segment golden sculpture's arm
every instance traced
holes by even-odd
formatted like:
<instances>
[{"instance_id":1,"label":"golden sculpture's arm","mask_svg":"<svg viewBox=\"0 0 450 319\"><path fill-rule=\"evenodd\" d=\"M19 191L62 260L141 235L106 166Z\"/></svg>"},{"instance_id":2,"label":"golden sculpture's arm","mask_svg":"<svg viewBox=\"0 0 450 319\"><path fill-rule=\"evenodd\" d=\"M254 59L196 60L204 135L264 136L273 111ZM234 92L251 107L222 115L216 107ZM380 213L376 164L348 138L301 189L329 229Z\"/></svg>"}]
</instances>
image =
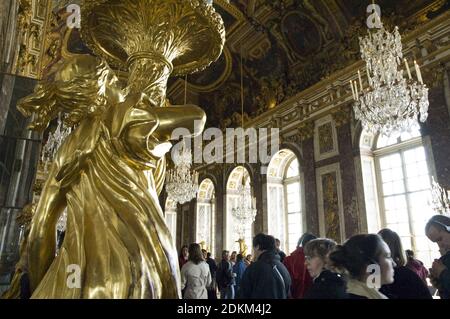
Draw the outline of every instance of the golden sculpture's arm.
<instances>
[{"instance_id":1,"label":"golden sculpture's arm","mask_svg":"<svg viewBox=\"0 0 450 319\"><path fill-rule=\"evenodd\" d=\"M178 128L186 128L194 136L200 134L203 130L206 119L205 112L200 108L194 105L161 107L155 105L149 100L145 94L136 94L127 97L125 101L109 109L104 118L104 122L110 133L110 137L117 149L119 154L127 153L133 160L143 164L156 161L169 150L170 147L165 147L162 153L155 148L168 144L171 139L172 131Z\"/></svg>"},{"instance_id":2,"label":"golden sculpture's arm","mask_svg":"<svg viewBox=\"0 0 450 319\"><path fill-rule=\"evenodd\" d=\"M189 130L193 136L199 135L203 130L206 120L205 112L197 106L193 105L185 105L183 106L172 106L164 108L155 108L154 111L159 120L159 125L155 133L155 137L162 141L167 141L171 139L172 131L176 128L185 128Z\"/></svg>"}]
</instances>

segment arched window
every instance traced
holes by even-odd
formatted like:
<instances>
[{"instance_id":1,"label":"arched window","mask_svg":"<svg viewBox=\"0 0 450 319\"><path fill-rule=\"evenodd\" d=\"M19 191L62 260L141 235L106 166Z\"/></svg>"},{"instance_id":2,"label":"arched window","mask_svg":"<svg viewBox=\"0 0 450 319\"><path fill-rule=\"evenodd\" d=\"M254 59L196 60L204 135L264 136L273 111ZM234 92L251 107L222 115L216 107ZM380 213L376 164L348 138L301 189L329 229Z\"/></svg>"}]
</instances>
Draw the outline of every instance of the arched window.
<instances>
[{"instance_id":1,"label":"arched window","mask_svg":"<svg viewBox=\"0 0 450 319\"><path fill-rule=\"evenodd\" d=\"M434 244L426 238L424 229L427 221L434 213L431 204L431 182L430 165L427 161L427 148L420 134L420 129L416 128L397 137L372 136L363 132L361 139L361 156L368 227L368 232L375 233L384 228L389 228L397 232L401 238L405 249L412 249L421 260L430 268L433 259L439 256L437 249Z\"/></svg>"},{"instance_id":2,"label":"arched window","mask_svg":"<svg viewBox=\"0 0 450 319\"><path fill-rule=\"evenodd\" d=\"M176 236L177 216L177 204L176 202L169 198L166 200L165 207L165 220L171 234L174 245L176 245Z\"/></svg>"},{"instance_id":3,"label":"arched window","mask_svg":"<svg viewBox=\"0 0 450 319\"><path fill-rule=\"evenodd\" d=\"M243 183L251 185L250 180L250 176L247 169L242 166L237 166L231 173L227 181L226 198L226 206L227 210L226 221L226 250L235 251L239 252L239 244L237 243L239 236L236 230L237 226L235 218L233 217L232 210L237 207L239 200L238 186ZM248 247L247 252L251 253L252 249L253 231L253 224L246 225L244 238L245 242Z\"/></svg>"},{"instance_id":4,"label":"arched window","mask_svg":"<svg viewBox=\"0 0 450 319\"><path fill-rule=\"evenodd\" d=\"M291 151L286 149L278 152L271 160L268 167L267 184L268 222L268 227L269 233L280 240L282 248L288 252L295 250L299 238L304 230L303 223L302 202L299 165L298 157Z\"/></svg>"},{"instance_id":5,"label":"arched window","mask_svg":"<svg viewBox=\"0 0 450 319\"><path fill-rule=\"evenodd\" d=\"M201 183L199 187L199 191L197 197L197 207L196 230L196 242L203 244L206 250L210 252L214 252L214 248L215 220L215 193L214 186L213 182L209 179L204 179Z\"/></svg>"}]
</instances>

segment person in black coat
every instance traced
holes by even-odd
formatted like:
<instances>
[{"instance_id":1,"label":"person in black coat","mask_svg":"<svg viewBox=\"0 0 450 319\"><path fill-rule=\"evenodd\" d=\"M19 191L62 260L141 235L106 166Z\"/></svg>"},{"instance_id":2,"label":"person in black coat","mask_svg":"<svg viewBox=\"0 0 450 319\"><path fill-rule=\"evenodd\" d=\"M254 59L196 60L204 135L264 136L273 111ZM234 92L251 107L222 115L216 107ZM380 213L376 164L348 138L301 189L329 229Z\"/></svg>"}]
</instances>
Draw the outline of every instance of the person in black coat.
<instances>
[{"instance_id":1,"label":"person in black coat","mask_svg":"<svg viewBox=\"0 0 450 319\"><path fill-rule=\"evenodd\" d=\"M207 253L206 256L206 262L208 265L210 270L212 281L211 287L207 288L208 295L208 299L217 299L216 279L217 266L215 260L211 257L211 253Z\"/></svg>"},{"instance_id":2,"label":"person in black coat","mask_svg":"<svg viewBox=\"0 0 450 319\"><path fill-rule=\"evenodd\" d=\"M346 292L346 282L342 276L342 275L333 272L326 268L328 255L336 246L336 242L330 239L315 239L307 243L308 244L304 247L305 255L305 262L308 271L313 281L313 285L305 294L304 299L348 299L348 295Z\"/></svg>"},{"instance_id":3,"label":"person in black coat","mask_svg":"<svg viewBox=\"0 0 450 319\"><path fill-rule=\"evenodd\" d=\"M253 240L254 255L256 261L247 267L242 277L239 290L237 296L240 299L287 299L290 290L291 280L289 273L285 267L280 261L280 257L276 250L275 242L275 238L271 236L263 234L257 234Z\"/></svg>"},{"instance_id":4,"label":"person in black coat","mask_svg":"<svg viewBox=\"0 0 450 319\"><path fill-rule=\"evenodd\" d=\"M219 288L220 294L220 299L235 299L234 282L234 278L232 270L232 265L230 261L230 256L229 251L225 250L222 253L222 260L220 263L216 273L216 281Z\"/></svg>"},{"instance_id":5,"label":"person in black coat","mask_svg":"<svg viewBox=\"0 0 450 319\"><path fill-rule=\"evenodd\" d=\"M432 299L430 291L418 275L408 268L406 266L406 257L402 245L401 240L397 233L389 229L383 229L378 233L386 243L388 245L391 252L391 256L396 264L394 268L394 282L390 284L381 286L380 291L390 299Z\"/></svg>"}]
</instances>

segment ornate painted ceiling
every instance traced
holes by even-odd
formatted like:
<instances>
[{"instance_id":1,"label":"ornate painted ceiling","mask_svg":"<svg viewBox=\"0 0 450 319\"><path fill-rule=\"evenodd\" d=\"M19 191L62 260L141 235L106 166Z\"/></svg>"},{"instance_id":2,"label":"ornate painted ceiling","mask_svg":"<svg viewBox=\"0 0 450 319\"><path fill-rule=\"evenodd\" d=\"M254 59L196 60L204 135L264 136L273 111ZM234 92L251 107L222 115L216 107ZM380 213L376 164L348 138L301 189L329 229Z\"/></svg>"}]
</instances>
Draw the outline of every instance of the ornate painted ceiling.
<instances>
[{"instance_id":1,"label":"ornate painted ceiling","mask_svg":"<svg viewBox=\"0 0 450 319\"><path fill-rule=\"evenodd\" d=\"M240 109L240 55L243 60L245 108L244 118L253 118L276 106L286 99L318 82L338 70L343 68L359 59L358 36L364 35L368 31L365 22L367 18L366 9L373 0L215 0L214 5L225 21L227 33L226 47L219 61L204 72L189 76L187 90L188 102L198 104L206 110L208 117L208 126L225 127L239 126L241 122ZM385 0L375 2L382 7L382 18L388 26L398 25L402 33L406 33L422 23L449 9L450 0L406 0L390 1ZM185 79L175 78L169 82L169 98L175 103L184 103Z\"/></svg>"},{"instance_id":2,"label":"ornate painted ceiling","mask_svg":"<svg viewBox=\"0 0 450 319\"><path fill-rule=\"evenodd\" d=\"M245 107L244 118L254 118L275 107L285 100L360 59L359 52L358 36L366 34L366 8L373 0L214 0L214 6L224 19L227 33L227 40L223 53L217 62L203 72L188 76L187 95L187 102L197 104L206 110L208 117L208 126L223 127L240 126L241 121L240 82L240 60L242 55L243 68ZM18 74L29 77L39 78L39 70L57 57L60 34L53 32L61 22L65 12L64 7L69 3L79 3L81 0L21 0L19 7L19 25L26 30L18 57ZM450 0L380 0L375 2L381 6L383 19L388 26L398 25L402 34L406 34L414 28L446 10L450 10ZM184 78L172 78L169 83L168 98L175 104L184 104L185 88ZM68 42L72 45L71 50L83 52L86 48L81 45L81 40L70 37ZM61 17L51 15L51 19L45 19L44 10L48 6ZM52 30L49 35L43 36L45 30ZM26 43L34 44L27 47Z\"/></svg>"}]
</instances>

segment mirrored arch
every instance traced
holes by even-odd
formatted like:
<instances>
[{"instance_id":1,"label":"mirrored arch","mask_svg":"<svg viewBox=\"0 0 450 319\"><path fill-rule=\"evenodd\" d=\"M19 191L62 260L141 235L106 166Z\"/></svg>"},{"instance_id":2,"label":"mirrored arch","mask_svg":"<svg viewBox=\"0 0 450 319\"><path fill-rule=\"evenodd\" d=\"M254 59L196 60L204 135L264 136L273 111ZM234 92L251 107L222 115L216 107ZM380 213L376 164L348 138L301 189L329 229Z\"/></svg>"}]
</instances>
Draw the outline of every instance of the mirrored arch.
<instances>
[{"instance_id":1,"label":"mirrored arch","mask_svg":"<svg viewBox=\"0 0 450 319\"><path fill-rule=\"evenodd\" d=\"M237 242L239 236L236 231L237 223L232 213L233 208L237 208L239 196L238 186L243 183L252 187L251 182L250 175L247 169L243 166L239 166L234 168L228 177L226 185L226 238L225 247L227 250L239 252L239 245ZM251 253L252 249L253 229L253 224L249 225L245 225L245 242L248 247L248 253Z\"/></svg>"},{"instance_id":2,"label":"mirrored arch","mask_svg":"<svg viewBox=\"0 0 450 319\"><path fill-rule=\"evenodd\" d=\"M274 155L270 162L268 167L267 184L268 226L269 233L279 239L281 243L281 249L290 252L296 250L297 241L304 231L302 201L301 183L299 161L296 155L290 149L283 149Z\"/></svg>"},{"instance_id":3,"label":"mirrored arch","mask_svg":"<svg viewBox=\"0 0 450 319\"><path fill-rule=\"evenodd\" d=\"M205 249L209 252L214 252L215 240L214 236L215 234L215 207L216 203L215 190L214 184L211 179L207 178L200 183L197 197L196 222L196 242L200 243L204 249Z\"/></svg>"},{"instance_id":4,"label":"mirrored arch","mask_svg":"<svg viewBox=\"0 0 450 319\"><path fill-rule=\"evenodd\" d=\"M167 198L165 204L165 221L170 233L172 235L172 239L175 246L176 245L177 215L177 203L173 200L171 198Z\"/></svg>"}]
</instances>

